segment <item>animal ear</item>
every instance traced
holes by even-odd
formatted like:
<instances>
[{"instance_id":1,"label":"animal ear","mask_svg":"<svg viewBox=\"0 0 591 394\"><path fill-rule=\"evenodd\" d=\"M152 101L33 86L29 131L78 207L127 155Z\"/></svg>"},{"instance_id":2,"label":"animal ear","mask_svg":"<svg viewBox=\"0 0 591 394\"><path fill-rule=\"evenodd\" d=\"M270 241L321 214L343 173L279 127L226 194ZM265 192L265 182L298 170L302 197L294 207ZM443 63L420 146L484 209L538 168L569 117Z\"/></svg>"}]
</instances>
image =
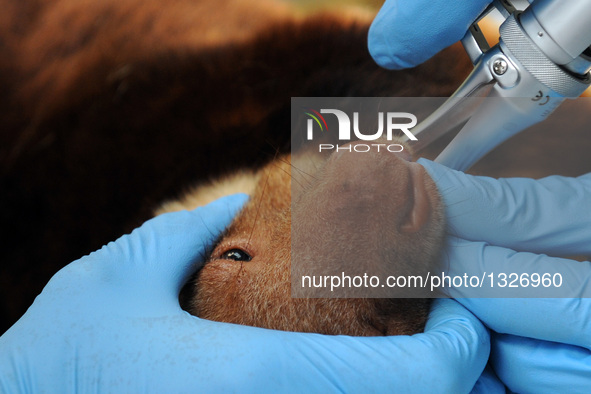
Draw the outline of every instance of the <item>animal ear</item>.
<instances>
[{"instance_id":1,"label":"animal ear","mask_svg":"<svg viewBox=\"0 0 591 394\"><path fill-rule=\"evenodd\" d=\"M243 171L238 172L203 184L198 185L187 192L180 198L165 202L158 207L154 212L155 215L182 210L192 210L198 207L206 205L213 201L225 196L238 193L252 194L260 176L259 172Z\"/></svg>"}]
</instances>

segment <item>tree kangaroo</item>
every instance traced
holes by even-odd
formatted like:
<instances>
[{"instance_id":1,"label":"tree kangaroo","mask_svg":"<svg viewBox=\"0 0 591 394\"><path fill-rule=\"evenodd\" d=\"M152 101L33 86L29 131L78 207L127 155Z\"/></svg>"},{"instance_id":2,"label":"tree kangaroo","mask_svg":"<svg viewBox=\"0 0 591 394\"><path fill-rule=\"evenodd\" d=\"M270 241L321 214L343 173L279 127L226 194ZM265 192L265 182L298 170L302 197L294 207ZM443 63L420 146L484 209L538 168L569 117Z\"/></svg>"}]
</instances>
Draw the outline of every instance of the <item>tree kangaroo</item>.
<instances>
[{"instance_id":1,"label":"tree kangaroo","mask_svg":"<svg viewBox=\"0 0 591 394\"><path fill-rule=\"evenodd\" d=\"M399 273L404 265L412 267L415 273L434 268L443 235L443 221L440 201L434 184L420 165L410 162L402 155L385 152L374 152L362 155L354 153L335 155L320 167L292 165L291 156L281 156L255 173L240 173L221 181L199 187L179 200L164 204L159 213L182 209L192 209L209 201L212 197L231 192L246 192L251 194L251 199L220 240L185 299L187 311L203 318L284 330L354 335L383 335L412 334L423 330L430 303L426 298L291 298L291 264L292 254L299 262L309 260L301 269L306 275L332 262L348 262L376 273L384 269L392 274ZM372 222L366 227L362 226L369 218Z\"/></svg>"},{"instance_id":2,"label":"tree kangaroo","mask_svg":"<svg viewBox=\"0 0 591 394\"><path fill-rule=\"evenodd\" d=\"M0 214L0 237L3 241L0 269L0 333L9 327L26 309L51 276L65 264L96 249L152 216L155 206L179 196L192 185L239 172L244 173L222 183L236 191L241 181L253 197L217 246L196 283L199 291L189 299L187 308L203 317L290 330L375 335L421 331L429 304L423 300L398 301L349 299L327 300L290 299L287 255L274 260L273 253L284 254L289 243L286 208L290 206L290 181L311 185L313 178L293 174L290 156L290 97L373 96L438 97L450 95L472 68L461 47L451 47L417 68L395 72L379 69L367 53L366 40L372 12L329 11L312 13L280 1L202 0L21 0L0 0L3 10L0 21L0 202L5 208ZM536 148L528 138L510 146L513 162L495 151L476 171L493 175L541 175L571 165L565 175L575 175L579 170L574 158L589 146L579 138L567 157L556 149L566 139L549 133L544 141L553 148L542 150L549 171L517 173L510 171L535 169ZM392 155L390 165L416 173L413 177L423 178L430 213L415 232L402 232L407 214L401 213L401 231L391 235L432 237L423 262L430 265L441 237L441 209L433 184L406 158ZM329 165L320 167L314 178L331 180ZM207 189L212 193L228 193L217 186L204 186L198 194ZM348 163L335 161L331 166L343 166L344 174ZM279 269L272 269L271 260L282 264ZM315 202L302 197L306 207Z\"/></svg>"}]
</instances>

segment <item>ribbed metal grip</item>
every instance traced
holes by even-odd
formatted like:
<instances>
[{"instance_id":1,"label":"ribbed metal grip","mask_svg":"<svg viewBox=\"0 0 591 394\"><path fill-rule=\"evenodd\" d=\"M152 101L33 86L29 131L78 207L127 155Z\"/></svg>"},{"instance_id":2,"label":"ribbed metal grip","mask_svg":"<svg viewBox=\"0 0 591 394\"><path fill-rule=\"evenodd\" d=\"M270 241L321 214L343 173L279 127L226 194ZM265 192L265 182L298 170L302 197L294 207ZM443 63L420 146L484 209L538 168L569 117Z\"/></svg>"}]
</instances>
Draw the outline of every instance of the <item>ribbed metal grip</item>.
<instances>
[{"instance_id":1,"label":"ribbed metal grip","mask_svg":"<svg viewBox=\"0 0 591 394\"><path fill-rule=\"evenodd\" d=\"M516 19L516 14L511 14L500 27L501 45L510 52L510 55L504 51L507 55L512 56L529 72L540 82L562 97L577 97L591 84L591 79L588 74L581 78L576 77L563 69L547 58L530 40Z\"/></svg>"}]
</instances>

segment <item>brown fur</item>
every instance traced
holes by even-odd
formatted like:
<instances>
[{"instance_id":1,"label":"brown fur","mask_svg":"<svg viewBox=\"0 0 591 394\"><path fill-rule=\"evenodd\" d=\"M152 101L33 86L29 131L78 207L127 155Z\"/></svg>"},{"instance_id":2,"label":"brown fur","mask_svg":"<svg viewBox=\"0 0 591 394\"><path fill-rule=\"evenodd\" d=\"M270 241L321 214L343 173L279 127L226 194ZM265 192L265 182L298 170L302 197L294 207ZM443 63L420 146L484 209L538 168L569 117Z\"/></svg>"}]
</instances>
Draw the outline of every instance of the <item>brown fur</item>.
<instances>
[{"instance_id":1,"label":"brown fur","mask_svg":"<svg viewBox=\"0 0 591 394\"><path fill-rule=\"evenodd\" d=\"M291 246L300 264L299 270L308 274L335 261L351 261L353 269L362 267L374 274L383 269L400 274L404 265L412 267L415 274L433 268L441 243L443 231L440 203L433 182L423 173L433 211L426 222L410 227L414 200L410 198L408 168L411 164L392 153L353 154L341 156L321 166L304 168L292 165L290 156L280 157L261 170L250 186L245 188L237 184L235 178L228 180L236 189L227 192L251 192L251 199L223 236L191 289L186 307L191 313L207 319L283 330L353 335L389 335L412 334L423 330L430 302L426 299L390 298L291 298ZM193 209L206 201L199 198L222 186L218 184L194 191L175 204L167 204L158 213L181 209ZM246 252L253 260L244 262L223 258L225 252L236 249ZM354 213L363 213L363 218L353 219L353 228L346 229ZM363 219L372 218L369 228L363 228ZM376 253L367 252L368 242ZM309 266L301 260L310 260ZM378 251L391 251L380 255ZM309 237L321 242L310 241Z\"/></svg>"}]
</instances>

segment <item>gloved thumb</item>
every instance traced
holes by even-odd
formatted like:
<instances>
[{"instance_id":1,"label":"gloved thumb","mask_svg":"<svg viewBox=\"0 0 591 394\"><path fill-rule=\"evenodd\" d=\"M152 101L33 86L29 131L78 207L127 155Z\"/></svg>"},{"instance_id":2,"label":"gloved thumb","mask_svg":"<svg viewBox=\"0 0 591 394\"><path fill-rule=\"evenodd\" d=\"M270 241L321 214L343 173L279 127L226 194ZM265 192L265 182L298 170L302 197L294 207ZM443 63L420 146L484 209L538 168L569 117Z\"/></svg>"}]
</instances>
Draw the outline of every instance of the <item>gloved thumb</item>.
<instances>
[{"instance_id":1,"label":"gloved thumb","mask_svg":"<svg viewBox=\"0 0 591 394\"><path fill-rule=\"evenodd\" d=\"M373 58L380 66L390 69L399 69L417 66L431 57L444 48L453 44L463 37L470 25L492 0L449 1L445 0L415 0L411 1L397 0L386 0L370 27L368 39L368 48Z\"/></svg>"},{"instance_id":2,"label":"gloved thumb","mask_svg":"<svg viewBox=\"0 0 591 394\"><path fill-rule=\"evenodd\" d=\"M190 275L200 268L209 249L222 232L231 222L237 212L249 197L242 193L222 198L204 206L191 211L184 211L162 214L146 222L130 234L121 237L79 261L84 265L91 264L105 284L116 289L113 293L130 300L142 300L141 304L150 305L150 311L157 310L156 304L178 305L178 293Z\"/></svg>"}]
</instances>

